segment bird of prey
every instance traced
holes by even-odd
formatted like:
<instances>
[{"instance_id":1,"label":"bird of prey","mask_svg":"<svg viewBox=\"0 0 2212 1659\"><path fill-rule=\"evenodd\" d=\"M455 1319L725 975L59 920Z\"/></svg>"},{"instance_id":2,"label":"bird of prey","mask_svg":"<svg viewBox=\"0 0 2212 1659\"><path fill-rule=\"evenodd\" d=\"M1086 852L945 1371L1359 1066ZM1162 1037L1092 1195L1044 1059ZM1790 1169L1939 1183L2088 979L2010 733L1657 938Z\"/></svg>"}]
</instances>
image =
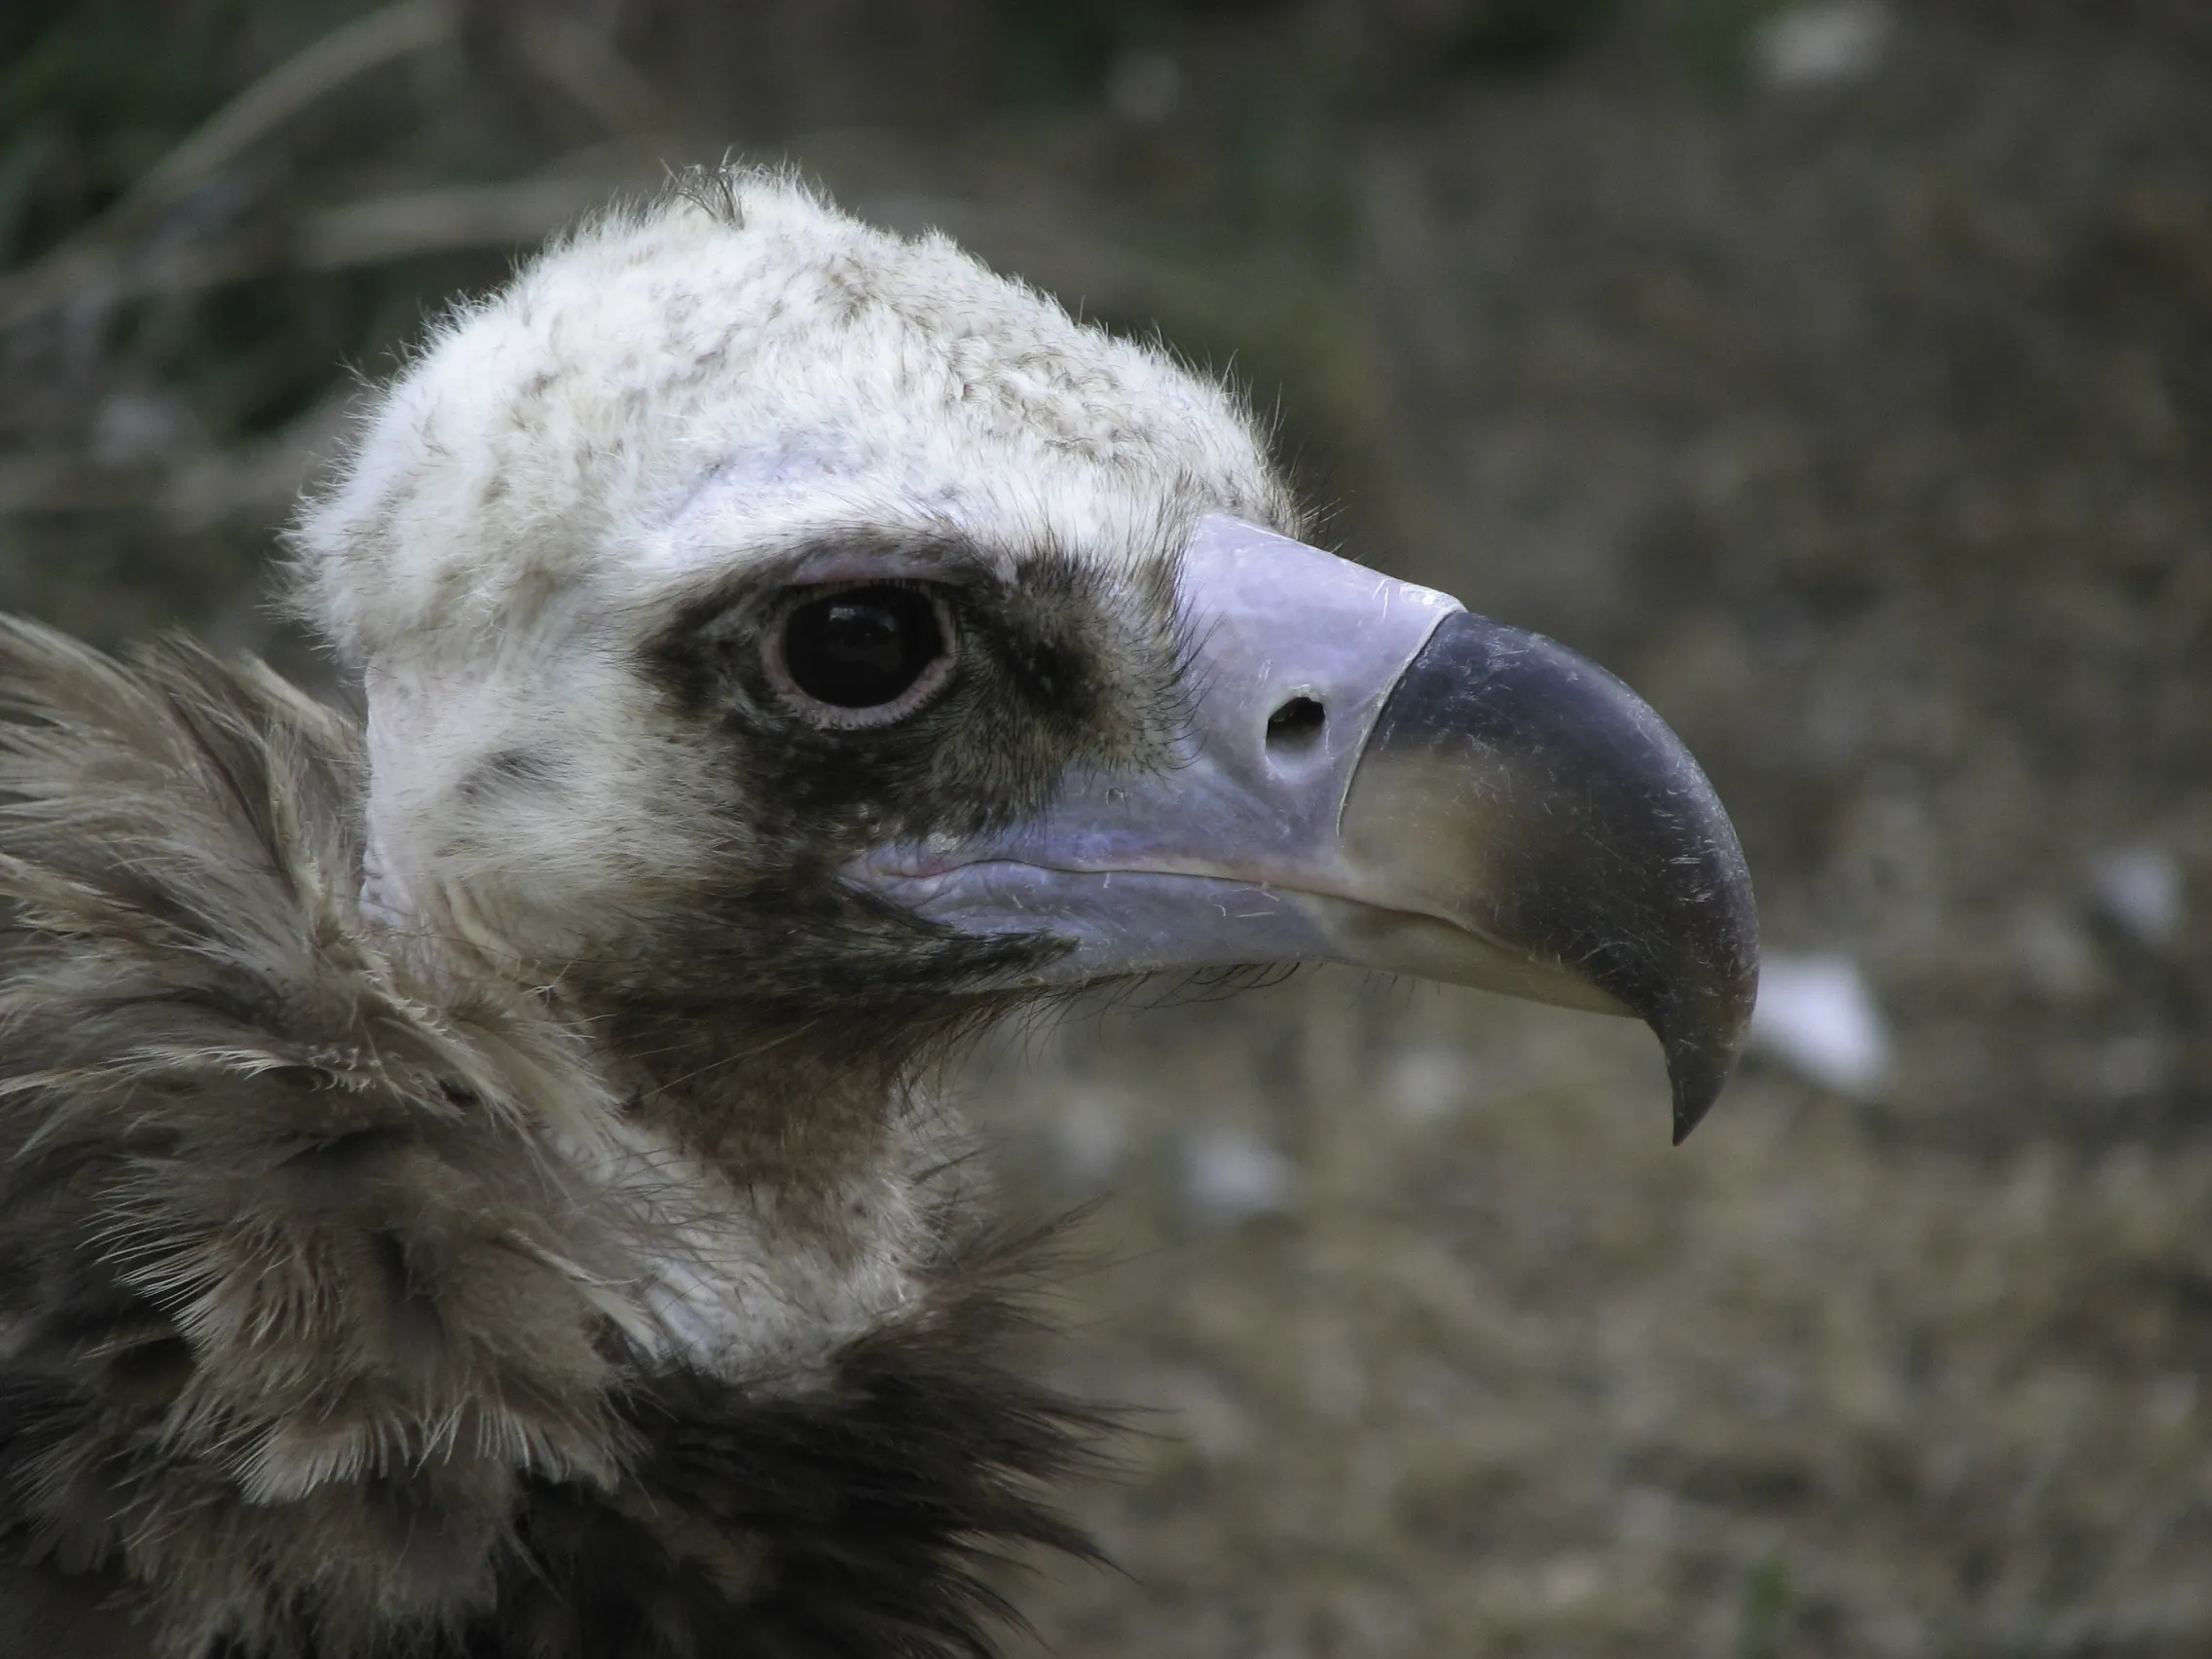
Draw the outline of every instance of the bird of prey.
<instances>
[{"instance_id":1,"label":"bird of prey","mask_svg":"<svg viewBox=\"0 0 2212 1659\"><path fill-rule=\"evenodd\" d=\"M726 170L576 231L495 295L456 308L374 403L289 535L299 607L359 677L362 719L332 711L263 669L170 641L117 661L23 622L0 639L0 1648L44 1659L938 1659L990 1654L1007 1614L984 1568L1006 1551L1089 1547L1049 1503L1097 1424L1013 1358L1028 1246L995 1222L951 1118L917 1079L994 1017L1100 980L1258 964L1348 962L1642 1018L1663 1044L1679 1137L1713 1102L1743 1038L1756 972L1752 898L1728 819L1681 743L1623 684L1564 647L1316 549L1238 398L1151 346L1110 336L933 236L903 240L857 223L784 176Z\"/></svg>"}]
</instances>

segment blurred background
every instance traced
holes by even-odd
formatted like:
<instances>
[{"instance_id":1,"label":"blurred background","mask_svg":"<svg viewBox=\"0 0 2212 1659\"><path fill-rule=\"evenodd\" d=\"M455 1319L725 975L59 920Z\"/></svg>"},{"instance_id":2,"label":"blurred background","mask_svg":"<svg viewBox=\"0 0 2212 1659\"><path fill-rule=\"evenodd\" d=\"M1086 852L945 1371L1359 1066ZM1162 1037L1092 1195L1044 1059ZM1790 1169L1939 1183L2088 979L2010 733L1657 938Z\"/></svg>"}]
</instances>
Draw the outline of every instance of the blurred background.
<instances>
[{"instance_id":1,"label":"blurred background","mask_svg":"<svg viewBox=\"0 0 2212 1659\"><path fill-rule=\"evenodd\" d=\"M576 213L696 160L791 159L867 218L942 229L1116 329L1151 332L1249 386L1337 546L1596 655L1642 690L1702 756L1744 833L1772 951L1754 1059L1697 1138L1670 1153L1658 1051L1637 1027L1319 972L1235 998L1111 1006L996 1044L957 1084L1025 1202L1095 1201L1053 1362L1077 1386L1145 1408L1119 1479L1079 1494L1124 1575L1048 1567L1018 1593L1064 1659L1379 1659L1438 1655L2199 1655L2212 1650L2212 7L2198 0L17 0L0 12L0 601L109 645L180 624L335 690L334 672L271 615L264 567L295 491L423 322Z\"/></svg>"}]
</instances>

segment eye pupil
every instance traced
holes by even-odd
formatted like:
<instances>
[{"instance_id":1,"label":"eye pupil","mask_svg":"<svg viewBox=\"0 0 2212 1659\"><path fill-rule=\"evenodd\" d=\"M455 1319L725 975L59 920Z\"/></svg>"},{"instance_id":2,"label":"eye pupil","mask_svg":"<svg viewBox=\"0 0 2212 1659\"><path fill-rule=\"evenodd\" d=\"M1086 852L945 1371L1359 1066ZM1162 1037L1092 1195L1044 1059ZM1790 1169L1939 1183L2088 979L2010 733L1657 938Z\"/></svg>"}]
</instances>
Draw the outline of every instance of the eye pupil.
<instances>
[{"instance_id":1,"label":"eye pupil","mask_svg":"<svg viewBox=\"0 0 2212 1659\"><path fill-rule=\"evenodd\" d=\"M836 709L869 709L893 702L911 687L948 649L938 608L925 593L906 587L881 585L838 591L796 607L784 624L783 655L792 682L808 697Z\"/></svg>"}]
</instances>

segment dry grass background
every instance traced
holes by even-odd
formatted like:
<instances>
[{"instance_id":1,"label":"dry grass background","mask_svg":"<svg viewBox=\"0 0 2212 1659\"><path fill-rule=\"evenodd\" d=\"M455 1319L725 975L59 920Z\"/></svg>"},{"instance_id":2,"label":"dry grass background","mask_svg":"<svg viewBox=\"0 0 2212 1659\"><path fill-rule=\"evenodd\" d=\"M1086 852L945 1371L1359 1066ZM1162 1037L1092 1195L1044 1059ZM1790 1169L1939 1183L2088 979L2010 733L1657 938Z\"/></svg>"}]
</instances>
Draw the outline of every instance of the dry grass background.
<instances>
[{"instance_id":1,"label":"dry grass background","mask_svg":"<svg viewBox=\"0 0 2212 1659\"><path fill-rule=\"evenodd\" d=\"M2195 0L1893 0L1864 72L1781 85L1759 65L1790 9L1762 0L1252 0L1248 2L438 0L25 0L0 25L0 599L109 642L178 621L324 674L262 608L269 531L343 417L350 366L374 376L443 295L497 280L512 251L606 195L724 149L793 158L871 217L943 227L1118 327L1149 327L1253 383L1346 546L1605 659L1678 724L1739 817L1777 950L1850 954L1888 1010L1897 1051L1887 1087L1847 1098L1758 1060L1687 1149L1667 1151L1657 1052L1628 1025L1332 974L1140 1014L1112 1009L993 1047L960 1082L1026 1202L1096 1201L1056 1363L1084 1387L1149 1408L1123 1481L1081 1496L1127 1576L1049 1572L1027 1590L1049 1652L1246 1659L1427 1655L2193 1655L2212 1651L2212 1039L2206 1032L2212 798L2212 16ZM2094 876L2121 849L2179 877L2180 926L2130 930Z\"/></svg>"}]
</instances>

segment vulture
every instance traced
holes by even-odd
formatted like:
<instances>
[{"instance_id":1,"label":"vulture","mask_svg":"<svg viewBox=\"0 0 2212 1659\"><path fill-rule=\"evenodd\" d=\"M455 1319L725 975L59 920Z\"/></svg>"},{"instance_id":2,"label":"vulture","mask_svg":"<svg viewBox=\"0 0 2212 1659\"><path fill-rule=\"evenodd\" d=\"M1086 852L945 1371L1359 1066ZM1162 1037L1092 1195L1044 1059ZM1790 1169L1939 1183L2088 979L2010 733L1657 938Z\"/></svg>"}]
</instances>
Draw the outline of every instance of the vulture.
<instances>
[{"instance_id":1,"label":"vulture","mask_svg":"<svg viewBox=\"0 0 2212 1659\"><path fill-rule=\"evenodd\" d=\"M1756 976L1755 912L1735 833L1684 746L1627 686L1563 646L1319 550L1240 398L1158 348L1088 325L935 235L903 239L855 221L787 175L725 168L597 219L442 321L384 388L287 535L295 603L358 680L358 718L179 639L112 658L20 620L0 634L0 1648L52 1659L973 1659L1004 1640L1002 1557L1090 1546L1051 1504L1104 1419L1028 1375L1018 1355L1039 1238L1003 1221L931 1076L992 1020L1102 980L1343 962L1643 1019L1662 1043L1678 1139L1715 1098L1744 1037Z\"/></svg>"}]
</instances>

